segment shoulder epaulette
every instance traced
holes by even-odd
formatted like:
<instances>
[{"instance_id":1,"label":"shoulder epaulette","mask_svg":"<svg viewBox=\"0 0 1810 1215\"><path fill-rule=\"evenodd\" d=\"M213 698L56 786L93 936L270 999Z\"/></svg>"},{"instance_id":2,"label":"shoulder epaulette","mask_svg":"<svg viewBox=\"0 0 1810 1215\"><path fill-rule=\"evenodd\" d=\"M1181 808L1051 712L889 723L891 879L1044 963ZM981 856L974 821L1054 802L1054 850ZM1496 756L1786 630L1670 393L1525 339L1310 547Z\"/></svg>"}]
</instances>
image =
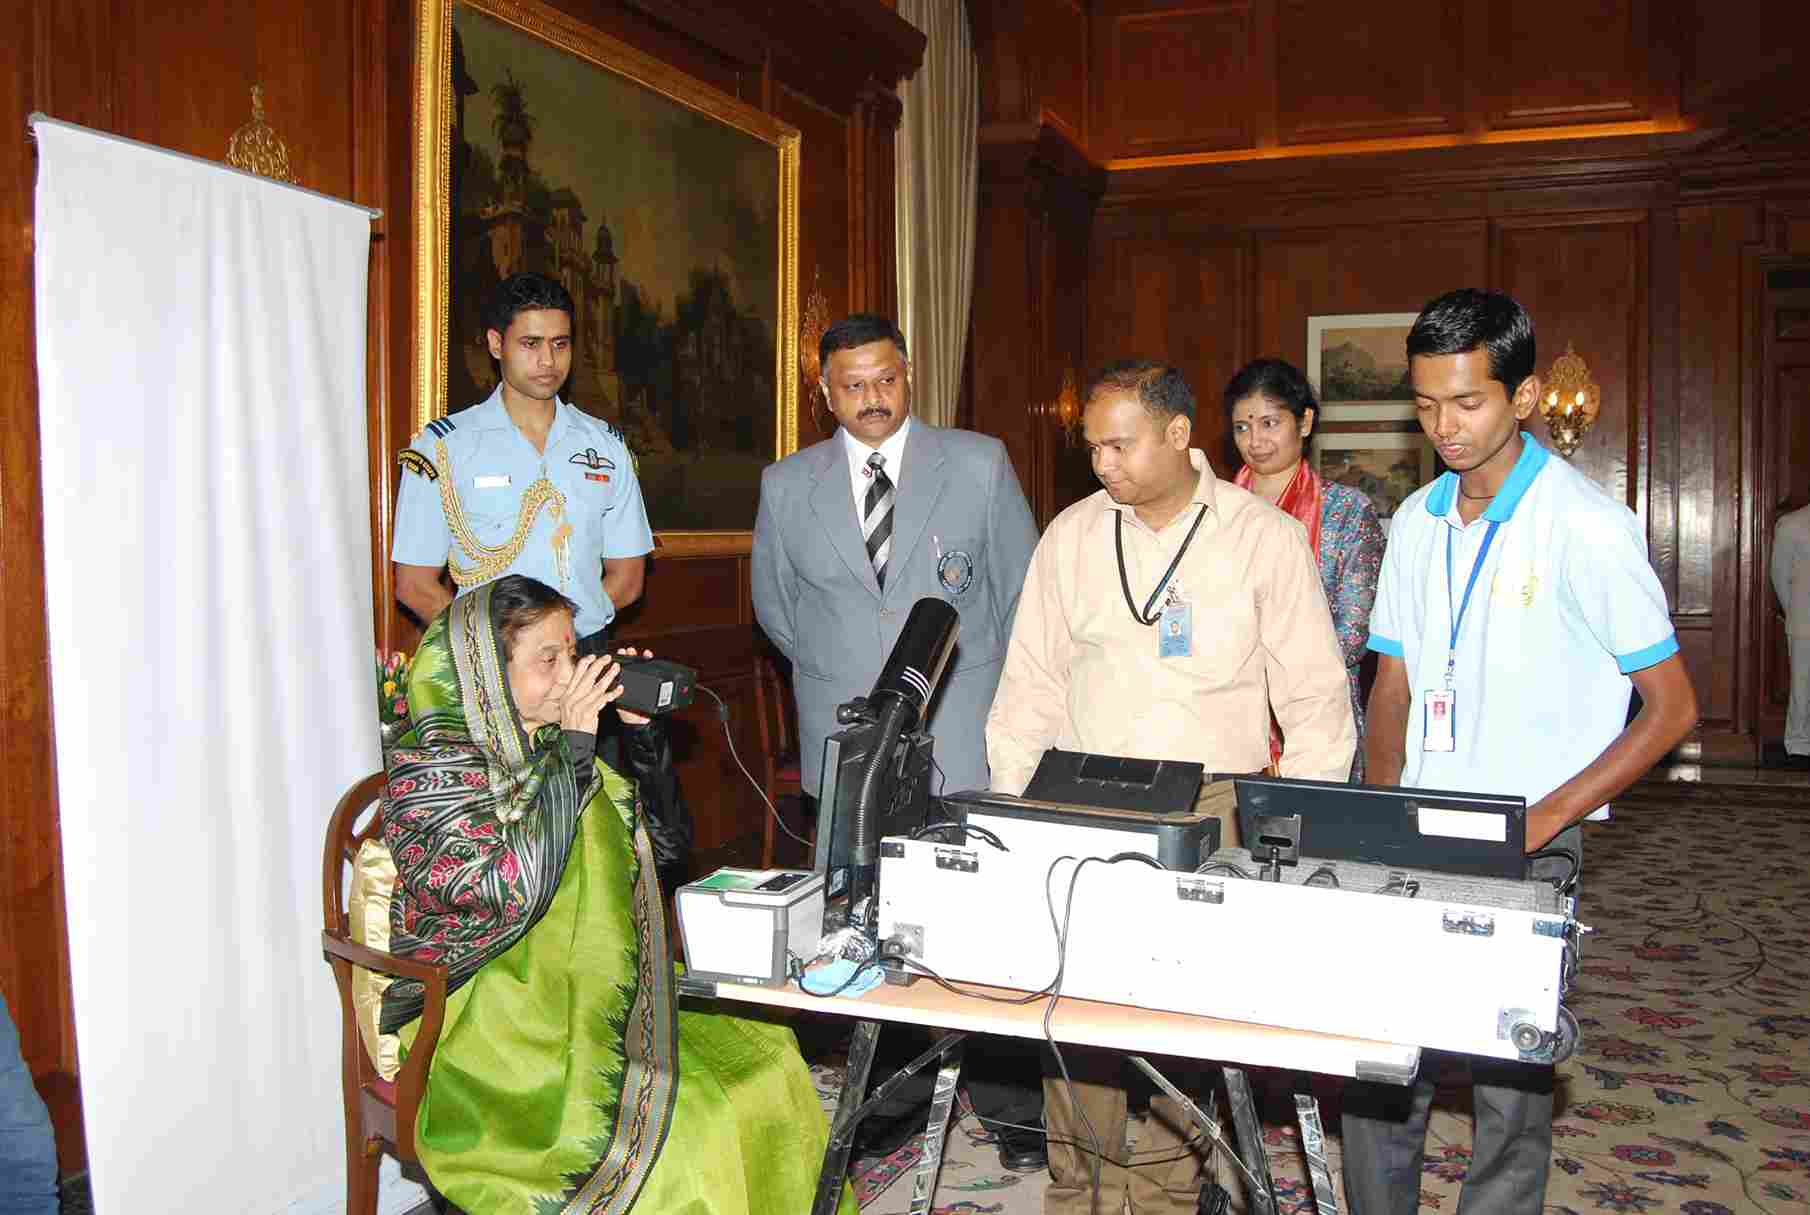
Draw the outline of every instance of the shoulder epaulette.
<instances>
[{"instance_id":1,"label":"shoulder epaulette","mask_svg":"<svg viewBox=\"0 0 1810 1215\"><path fill-rule=\"evenodd\" d=\"M456 426L452 418L443 416L435 419L427 424L425 430L437 438L443 438L453 432Z\"/></svg>"},{"instance_id":2,"label":"shoulder epaulette","mask_svg":"<svg viewBox=\"0 0 1810 1215\"><path fill-rule=\"evenodd\" d=\"M613 423L604 419L597 419L602 426L609 435L626 446L626 439L622 431Z\"/></svg>"}]
</instances>

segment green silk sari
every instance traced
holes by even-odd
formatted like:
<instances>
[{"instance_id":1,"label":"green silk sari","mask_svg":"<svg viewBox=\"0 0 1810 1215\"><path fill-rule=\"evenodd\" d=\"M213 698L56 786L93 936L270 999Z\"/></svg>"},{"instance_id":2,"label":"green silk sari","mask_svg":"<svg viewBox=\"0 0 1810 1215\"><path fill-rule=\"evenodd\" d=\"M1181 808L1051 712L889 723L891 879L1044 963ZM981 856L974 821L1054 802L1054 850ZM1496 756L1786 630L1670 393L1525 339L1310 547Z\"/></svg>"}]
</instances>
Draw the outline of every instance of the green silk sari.
<instances>
[{"instance_id":1,"label":"green silk sari","mask_svg":"<svg viewBox=\"0 0 1810 1215\"><path fill-rule=\"evenodd\" d=\"M659 888L633 784L600 762L576 774L556 725L524 735L510 700L485 586L461 596L428 628L408 676L412 729L390 753L384 832L399 871L392 911L392 949L448 964L453 989L417 1121L417 1152L434 1186L470 1215L596 1212L605 1215L802 1215L811 1207L827 1122L790 1029L718 1014L678 1010ZM409 1047L418 1025L421 991L397 982L385 995L384 1016ZM840 1210L857 1215L852 1193L845 1188Z\"/></svg>"}]
</instances>

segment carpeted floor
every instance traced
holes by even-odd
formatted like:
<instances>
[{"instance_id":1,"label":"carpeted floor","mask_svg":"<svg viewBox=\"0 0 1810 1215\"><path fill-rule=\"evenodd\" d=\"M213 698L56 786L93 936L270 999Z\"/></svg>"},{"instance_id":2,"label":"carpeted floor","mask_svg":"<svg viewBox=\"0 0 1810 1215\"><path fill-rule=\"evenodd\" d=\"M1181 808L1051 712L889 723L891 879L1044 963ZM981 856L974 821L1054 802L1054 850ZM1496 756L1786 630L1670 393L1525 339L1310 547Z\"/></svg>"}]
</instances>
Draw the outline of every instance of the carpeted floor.
<instances>
[{"instance_id":1,"label":"carpeted floor","mask_svg":"<svg viewBox=\"0 0 1810 1215\"><path fill-rule=\"evenodd\" d=\"M1810 1210L1810 789L1655 782L1638 786L1617 802L1615 820L1587 827L1585 879L1579 919L1597 930L1585 943L1578 979L1566 1001L1583 1028L1579 1052L1559 1068L1553 1164L1546 1209L1556 1215L1610 1212L1620 1215L1803 1215ZM1047 1173L1015 1174L1001 1168L986 1133L968 1113L952 1130L933 1210L948 1215L1038 1215ZM1429 1134L1420 1203L1422 1210L1453 1215L1470 1153L1470 1122L1462 1076L1443 1077ZM1266 1134L1281 1215L1311 1212L1312 1202L1288 1105L1266 1101ZM884 1160L862 1162L853 1177L866 1215L906 1212L919 1145L914 1141ZM840 1077L832 1065L814 1068L827 1105L832 1109ZM1337 1136L1336 1083L1321 1086L1329 1130Z\"/></svg>"}]
</instances>

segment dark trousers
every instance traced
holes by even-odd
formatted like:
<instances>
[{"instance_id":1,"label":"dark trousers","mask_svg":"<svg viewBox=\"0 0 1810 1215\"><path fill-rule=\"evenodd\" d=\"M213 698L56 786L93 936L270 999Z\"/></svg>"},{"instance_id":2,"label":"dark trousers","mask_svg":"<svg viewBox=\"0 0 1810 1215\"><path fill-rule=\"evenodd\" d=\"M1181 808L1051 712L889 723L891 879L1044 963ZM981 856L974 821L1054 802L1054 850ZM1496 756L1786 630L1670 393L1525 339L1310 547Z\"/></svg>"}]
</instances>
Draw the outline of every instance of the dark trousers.
<instances>
[{"instance_id":1,"label":"dark trousers","mask_svg":"<svg viewBox=\"0 0 1810 1215\"><path fill-rule=\"evenodd\" d=\"M1475 1118L1473 1154L1463 1186L1459 1209L1466 1215L1537 1215L1543 1208L1551 1155L1553 1067L1474 1057L1470 1060ZM1342 1124L1344 1185L1348 1210L1354 1215L1412 1215L1418 1206L1426 1130L1433 1096L1432 1051L1423 1057L1421 1074L1409 1088L1358 1081L1346 1086Z\"/></svg>"},{"instance_id":2,"label":"dark trousers","mask_svg":"<svg viewBox=\"0 0 1810 1215\"><path fill-rule=\"evenodd\" d=\"M1473 1056L1470 1062L1475 1116L1474 1148L1459 1202L1463 1215L1538 1215L1542 1212L1551 1159L1554 1067ZM1343 1172L1347 1206L1352 1215L1414 1215L1418 1202L1426 1131L1433 1095L1434 1052L1424 1052L1420 1074L1410 1088L1359 1081L1346 1085L1342 1121ZM1548 845L1571 854L1581 872L1581 830L1574 824ZM1566 861L1541 859L1532 863L1530 877L1562 877L1571 866Z\"/></svg>"}]
</instances>

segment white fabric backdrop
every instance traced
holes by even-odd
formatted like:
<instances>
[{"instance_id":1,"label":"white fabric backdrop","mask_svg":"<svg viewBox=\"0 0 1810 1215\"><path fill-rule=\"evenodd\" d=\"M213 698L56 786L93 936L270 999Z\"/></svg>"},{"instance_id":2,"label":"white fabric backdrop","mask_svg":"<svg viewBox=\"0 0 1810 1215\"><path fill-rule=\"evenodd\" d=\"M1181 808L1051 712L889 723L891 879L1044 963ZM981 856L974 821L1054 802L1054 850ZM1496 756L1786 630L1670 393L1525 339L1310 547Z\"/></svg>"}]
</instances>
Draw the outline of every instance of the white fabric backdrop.
<instances>
[{"instance_id":1,"label":"white fabric backdrop","mask_svg":"<svg viewBox=\"0 0 1810 1215\"><path fill-rule=\"evenodd\" d=\"M47 591L61 823L79 1056L93 1194L100 1214L321 1209L344 1204L336 991L320 953L320 860L324 826L337 795L380 763L375 724L365 388L367 213L351 205L85 130L40 121L35 280Z\"/></svg>"},{"instance_id":2,"label":"white fabric backdrop","mask_svg":"<svg viewBox=\"0 0 1810 1215\"><path fill-rule=\"evenodd\" d=\"M969 326L978 202L977 167L978 73L964 0L898 0L897 11L927 36L925 56L919 71L899 88L904 111L895 141L895 233L897 249L899 321L911 354L914 411L937 425L952 426L957 409Z\"/></svg>"}]
</instances>

